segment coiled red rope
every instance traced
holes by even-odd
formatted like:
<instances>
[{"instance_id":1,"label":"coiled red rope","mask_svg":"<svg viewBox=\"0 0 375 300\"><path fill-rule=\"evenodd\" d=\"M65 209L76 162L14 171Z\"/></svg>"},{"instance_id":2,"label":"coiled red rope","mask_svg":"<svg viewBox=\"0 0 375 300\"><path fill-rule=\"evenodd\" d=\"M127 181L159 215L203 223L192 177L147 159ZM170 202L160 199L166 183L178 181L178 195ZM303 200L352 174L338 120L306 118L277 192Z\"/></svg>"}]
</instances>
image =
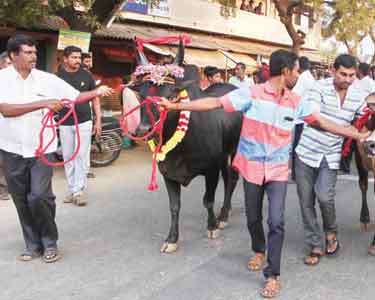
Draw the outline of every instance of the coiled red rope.
<instances>
[{"instance_id":1,"label":"coiled red rope","mask_svg":"<svg viewBox=\"0 0 375 300\"><path fill-rule=\"evenodd\" d=\"M91 100L92 98L85 97L74 101L66 99L61 100L64 107L68 108L68 112L60 119L55 123L54 118L55 112L51 110L47 111L49 112L43 116L42 121L42 126L41 130L39 134L39 144L35 152L36 157L39 157L42 161L42 162L48 166L55 167L61 167L75 159L80 149L80 143L81 145L79 127L77 115L75 109L75 104L86 102ZM47 159L46 154L49 148L57 138L57 128L71 115L73 116L74 126L75 126L76 144L75 148L71 156L67 160L60 162L52 162ZM44 132L48 129L52 131L52 136L48 142L46 143L44 139Z\"/></svg>"}]
</instances>

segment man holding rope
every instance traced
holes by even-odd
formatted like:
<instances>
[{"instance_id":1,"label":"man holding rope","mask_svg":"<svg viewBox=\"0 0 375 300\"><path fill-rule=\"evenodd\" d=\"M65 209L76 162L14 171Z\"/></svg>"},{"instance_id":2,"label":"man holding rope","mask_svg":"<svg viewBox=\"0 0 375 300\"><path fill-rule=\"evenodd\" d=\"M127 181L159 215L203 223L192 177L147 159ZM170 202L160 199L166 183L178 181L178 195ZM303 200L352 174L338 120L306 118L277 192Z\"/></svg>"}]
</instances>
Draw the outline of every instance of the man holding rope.
<instances>
[{"instance_id":1,"label":"man holding rope","mask_svg":"<svg viewBox=\"0 0 375 300\"><path fill-rule=\"evenodd\" d=\"M43 255L43 260L48 263L57 261L60 257L57 246L58 232L55 217L56 208L55 201L55 196L52 191L52 178L53 172L52 167L43 164L40 158L36 156L35 151L38 147L39 137L43 115L49 110L57 112L63 108L62 99L69 99L78 101L112 93L112 89L104 86L92 91L81 93L56 76L36 69L37 54L36 43L31 37L24 35L15 35L8 40L7 47L7 52L12 62L12 66L0 71L0 147L4 160L4 171L9 191L15 204L21 225L26 246L19 259L23 261L28 261ZM56 151L56 140L48 150L46 156L50 158L51 152Z\"/></svg>"},{"instance_id":2,"label":"man holding rope","mask_svg":"<svg viewBox=\"0 0 375 300\"><path fill-rule=\"evenodd\" d=\"M306 123L338 135L351 137L360 140L366 139L369 135L360 133L353 127L339 125L320 115L318 107L300 98L290 90L295 84L298 77L299 64L297 54L284 50L279 50L272 53L270 60L270 80L263 84L235 90L220 98L210 97L186 103L172 103L166 99L160 100L160 105L169 110L205 111L222 108L229 112L240 111L244 116L242 127L241 136L233 166L244 177L245 203L248 229L251 237L253 250L256 254L249 260L248 267L251 271L261 271L267 259L267 266L262 270L266 279L266 283L260 294L265 298L274 298L281 289L279 278L280 274L281 256L284 238L284 216L285 202L288 183L288 172L289 150L292 142L291 134L296 119L303 119ZM264 192L268 197L268 220L269 228L267 243L263 226L262 210Z\"/></svg>"}]
</instances>

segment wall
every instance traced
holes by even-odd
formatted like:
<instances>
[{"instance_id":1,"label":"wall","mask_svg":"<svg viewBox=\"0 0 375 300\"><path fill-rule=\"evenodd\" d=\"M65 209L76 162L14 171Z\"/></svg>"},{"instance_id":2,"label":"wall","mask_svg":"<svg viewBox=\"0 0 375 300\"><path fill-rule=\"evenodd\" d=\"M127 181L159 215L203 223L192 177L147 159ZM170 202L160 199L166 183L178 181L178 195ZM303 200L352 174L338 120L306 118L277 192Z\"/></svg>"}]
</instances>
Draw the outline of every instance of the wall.
<instances>
[{"instance_id":1,"label":"wall","mask_svg":"<svg viewBox=\"0 0 375 300\"><path fill-rule=\"evenodd\" d=\"M180 0L169 0L170 12L170 18L165 18L128 12L124 12L120 15L125 19L144 21L205 31L220 34L226 34L246 38L285 45L291 45L291 40L284 26L278 19L272 9L270 0L267 0L266 11L267 9L267 16L263 16L239 10L236 10L236 16L226 18L221 15L221 6L217 3L206 0L194 0L190 1ZM318 22L313 30L308 30L306 47L312 49L318 49L320 45L320 26Z\"/></svg>"}]
</instances>

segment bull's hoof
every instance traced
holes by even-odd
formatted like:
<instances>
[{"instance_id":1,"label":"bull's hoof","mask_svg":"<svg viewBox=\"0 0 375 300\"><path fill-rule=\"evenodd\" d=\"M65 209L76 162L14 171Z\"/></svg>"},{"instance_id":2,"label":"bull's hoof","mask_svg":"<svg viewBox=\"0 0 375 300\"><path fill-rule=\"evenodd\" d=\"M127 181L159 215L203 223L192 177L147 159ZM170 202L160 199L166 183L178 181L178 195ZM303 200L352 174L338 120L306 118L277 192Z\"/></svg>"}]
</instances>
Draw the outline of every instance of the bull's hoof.
<instances>
[{"instance_id":1,"label":"bull's hoof","mask_svg":"<svg viewBox=\"0 0 375 300\"><path fill-rule=\"evenodd\" d=\"M369 255L374 256L375 256L375 245L371 245L369 248L368 253Z\"/></svg>"},{"instance_id":2,"label":"bull's hoof","mask_svg":"<svg viewBox=\"0 0 375 300\"><path fill-rule=\"evenodd\" d=\"M363 232L368 232L369 230L369 228L370 224L368 223L362 223L361 221L360 226L360 230Z\"/></svg>"},{"instance_id":3,"label":"bull's hoof","mask_svg":"<svg viewBox=\"0 0 375 300\"><path fill-rule=\"evenodd\" d=\"M208 230L207 233L208 239L217 239L219 236L220 231L217 229L213 230Z\"/></svg>"},{"instance_id":4,"label":"bull's hoof","mask_svg":"<svg viewBox=\"0 0 375 300\"><path fill-rule=\"evenodd\" d=\"M178 244L176 243L171 243L165 242L160 249L160 252L163 253L172 253L176 252L178 248Z\"/></svg>"},{"instance_id":5,"label":"bull's hoof","mask_svg":"<svg viewBox=\"0 0 375 300\"><path fill-rule=\"evenodd\" d=\"M227 222L223 221L219 221L218 224L218 229L222 230L229 224Z\"/></svg>"}]
</instances>

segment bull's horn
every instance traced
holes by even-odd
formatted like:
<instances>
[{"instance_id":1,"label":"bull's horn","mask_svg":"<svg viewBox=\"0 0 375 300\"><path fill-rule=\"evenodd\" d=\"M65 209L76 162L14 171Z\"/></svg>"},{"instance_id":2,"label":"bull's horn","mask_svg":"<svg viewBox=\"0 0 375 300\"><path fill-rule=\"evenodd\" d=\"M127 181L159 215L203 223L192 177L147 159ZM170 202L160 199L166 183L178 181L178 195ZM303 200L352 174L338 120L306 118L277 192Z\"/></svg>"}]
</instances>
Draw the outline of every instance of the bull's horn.
<instances>
[{"instance_id":1,"label":"bull's horn","mask_svg":"<svg viewBox=\"0 0 375 300\"><path fill-rule=\"evenodd\" d=\"M149 63L149 62L146 56L143 51L139 51L137 48L137 59L138 65L148 65Z\"/></svg>"},{"instance_id":2,"label":"bull's horn","mask_svg":"<svg viewBox=\"0 0 375 300\"><path fill-rule=\"evenodd\" d=\"M177 53L173 64L175 64L181 66L183 65L184 59L185 45L184 45L182 37L181 37L179 42L179 46L178 51Z\"/></svg>"}]
</instances>

